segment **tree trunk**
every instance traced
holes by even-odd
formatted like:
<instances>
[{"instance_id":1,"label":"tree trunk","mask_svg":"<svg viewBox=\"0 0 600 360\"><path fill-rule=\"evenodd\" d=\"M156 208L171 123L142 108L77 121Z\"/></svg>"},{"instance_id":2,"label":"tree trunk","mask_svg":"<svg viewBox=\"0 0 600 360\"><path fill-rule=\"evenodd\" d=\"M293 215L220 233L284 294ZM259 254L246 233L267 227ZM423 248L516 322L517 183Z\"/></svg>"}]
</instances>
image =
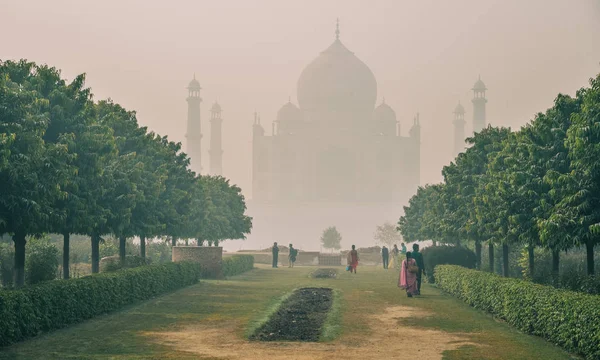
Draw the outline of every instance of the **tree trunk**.
<instances>
[{"instance_id":1,"label":"tree trunk","mask_svg":"<svg viewBox=\"0 0 600 360\"><path fill-rule=\"evenodd\" d=\"M92 273L99 273L99 250L100 236L97 234L92 233L91 238L91 253L92 269Z\"/></svg>"},{"instance_id":2,"label":"tree trunk","mask_svg":"<svg viewBox=\"0 0 600 360\"><path fill-rule=\"evenodd\" d=\"M172 247L175 247L177 244L177 239L176 237L172 237L171 239Z\"/></svg>"},{"instance_id":3,"label":"tree trunk","mask_svg":"<svg viewBox=\"0 0 600 360\"><path fill-rule=\"evenodd\" d=\"M25 254L26 236L24 232L18 231L13 235L13 239L15 251L14 257L15 281L15 286L20 287L24 285L25 275Z\"/></svg>"},{"instance_id":4,"label":"tree trunk","mask_svg":"<svg viewBox=\"0 0 600 360\"><path fill-rule=\"evenodd\" d=\"M140 235L140 255L144 260L146 257L146 238L144 235Z\"/></svg>"},{"instance_id":5,"label":"tree trunk","mask_svg":"<svg viewBox=\"0 0 600 360\"><path fill-rule=\"evenodd\" d=\"M126 251L126 237L122 236L120 236L119 239L119 255L121 263L123 264L125 263Z\"/></svg>"},{"instance_id":6,"label":"tree trunk","mask_svg":"<svg viewBox=\"0 0 600 360\"><path fill-rule=\"evenodd\" d=\"M530 244L529 243L528 250L528 257L529 273L530 279L533 280L534 276L535 265L534 260L534 245Z\"/></svg>"},{"instance_id":7,"label":"tree trunk","mask_svg":"<svg viewBox=\"0 0 600 360\"><path fill-rule=\"evenodd\" d=\"M69 279L70 277L69 264L70 266L70 236L69 232L64 232L63 235L63 279Z\"/></svg>"},{"instance_id":8,"label":"tree trunk","mask_svg":"<svg viewBox=\"0 0 600 360\"><path fill-rule=\"evenodd\" d=\"M552 250L552 272L556 279L558 279L559 271L559 259L560 255L559 251L555 250Z\"/></svg>"},{"instance_id":9,"label":"tree trunk","mask_svg":"<svg viewBox=\"0 0 600 360\"><path fill-rule=\"evenodd\" d=\"M200 239L198 238L196 238L196 246L202 246L202 243Z\"/></svg>"},{"instance_id":10,"label":"tree trunk","mask_svg":"<svg viewBox=\"0 0 600 360\"><path fill-rule=\"evenodd\" d=\"M489 242L488 246L489 254L489 271L492 273L494 273L494 246L492 242Z\"/></svg>"},{"instance_id":11,"label":"tree trunk","mask_svg":"<svg viewBox=\"0 0 600 360\"><path fill-rule=\"evenodd\" d=\"M482 245L480 241L475 241L476 262L476 268L479 270L481 270L481 261Z\"/></svg>"},{"instance_id":12,"label":"tree trunk","mask_svg":"<svg viewBox=\"0 0 600 360\"><path fill-rule=\"evenodd\" d=\"M592 240L591 239L586 242L587 262L587 274L590 276L594 275L595 271L594 256L594 244Z\"/></svg>"},{"instance_id":13,"label":"tree trunk","mask_svg":"<svg viewBox=\"0 0 600 360\"><path fill-rule=\"evenodd\" d=\"M502 246L503 252L503 276L505 277L509 277L509 247L507 244L503 244Z\"/></svg>"}]
</instances>

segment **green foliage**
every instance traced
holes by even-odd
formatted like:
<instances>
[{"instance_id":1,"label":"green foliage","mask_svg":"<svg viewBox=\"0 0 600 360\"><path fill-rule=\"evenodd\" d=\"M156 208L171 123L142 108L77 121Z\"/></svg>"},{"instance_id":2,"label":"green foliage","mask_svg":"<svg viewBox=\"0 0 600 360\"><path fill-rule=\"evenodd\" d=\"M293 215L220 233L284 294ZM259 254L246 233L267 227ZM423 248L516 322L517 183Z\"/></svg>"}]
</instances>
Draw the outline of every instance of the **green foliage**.
<instances>
[{"instance_id":1,"label":"green foliage","mask_svg":"<svg viewBox=\"0 0 600 360\"><path fill-rule=\"evenodd\" d=\"M59 262L59 250L45 238L37 239L32 237L28 242L26 247L27 251L25 267L25 277L27 284L36 284L42 282L56 279Z\"/></svg>"},{"instance_id":2,"label":"green foliage","mask_svg":"<svg viewBox=\"0 0 600 360\"><path fill-rule=\"evenodd\" d=\"M9 243L0 243L0 277L1 285L5 287L12 287L14 280L14 247Z\"/></svg>"},{"instance_id":3,"label":"green foliage","mask_svg":"<svg viewBox=\"0 0 600 360\"><path fill-rule=\"evenodd\" d=\"M600 297L555 289L521 280L499 277L497 275L452 265L442 265L435 268L435 277L438 285L447 292L460 298L472 306L493 314L525 333L543 337L569 351L583 356L587 359L600 359L600 347L598 347L600 330L600 322L595 320L600 318Z\"/></svg>"},{"instance_id":4,"label":"green foliage","mask_svg":"<svg viewBox=\"0 0 600 360\"><path fill-rule=\"evenodd\" d=\"M476 262L475 253L471 250L464 247L443 245L444 246L433 246L425 248L421 251L425 264L425 268L429 282L434 282L434 268L438 265L450 264L453 265L459 265L468 268L475 268Z\"/></svg>"},{"instance_id":5,"label":"green foliage","mask_svg":"<svg viewBox=\"0 0 600 360\"><path fill-rule=\"evenodd\" d=\"M124 264L122 263L119 256L112 256L106 257L101 259L100 264L100 272L108 272L115 271L123 269L133 268L150 264L150 259L145 259L140 256L134 255L126 255Z\"/></svg>"},{"instance_id":6,"label":"green foliage","mask_svg":"<svg viewBox=\"0 0 600 360\"><path fill-rule=\"evenodd\" d=\"M26 287L19 290L0 291L0 346L4 346L56 329L86 320L102 314L117 310L123 307L198 282L200 270L197 264L184 262L142 267L110 273L97 274L77 279L59 280Z\"/></svg>"},{"instance_id":7,"label":"green foliage","mask_svg":"<svg viewBox=\"0 0 600 360\"><path fill-rule=\"evenodd\" d=\"M223 276L232 276L240 274L253 269L254 265L254 257L251 255L232 255L234 256L224 258L222 264L222 270Z\"/></svg>"},{"instance_id":8,"label":"green foliage","mask_svg":"<svg viewBox=\"0 0 600 360\"><path fill-rule=\"evenodd\" d=\"M341 243L342 237L335 226L329 227L323 231L321 238L321 243L325 249L333 249L337 250L341 249Z\"/></svg>"}]
</instances>

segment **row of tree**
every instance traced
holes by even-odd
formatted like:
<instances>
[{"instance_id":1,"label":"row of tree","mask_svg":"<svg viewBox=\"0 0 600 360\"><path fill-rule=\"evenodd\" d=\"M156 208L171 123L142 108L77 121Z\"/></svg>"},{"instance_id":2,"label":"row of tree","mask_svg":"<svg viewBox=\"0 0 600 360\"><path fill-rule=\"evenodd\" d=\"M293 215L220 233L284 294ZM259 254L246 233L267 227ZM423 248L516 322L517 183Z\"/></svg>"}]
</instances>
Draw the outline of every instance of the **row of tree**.
<instances>
[{"instance_id":1,"label":"row of tree","mask_svg":"<svg viewBox=\"0 0 600 360\"><path fill-rule=\"evenodd\" d=\"M98 272L100 242L105 234L112 234L120 239L120 254L124 259L126 238L137 236L141 239L141 256L145 258L145 239L166 235L174 240L193 238L200 242L242 238L251 230L251 219L245 215L246 206L240 189L221 177L199 176L189 169L190 158L181 151L181 146L138 125L135 112L127 110L110 100L94 102L90 89L85 87L85 75L79 75L70 83L64 80L58 69L21 60L0 62L0 190L0 234L11 234L15 248L15 284L23 285L26 237L46 233L58 233L64 237L63 268L65 278L69 278L69 236L74 233L91 237L92 271Z\"/></svg>"},{"instance_id":2,"label":"row of tree","mask_svg":"<svg viewBox=\"0 0 600 360\"><path fill-rule=\"evenodd\" d=\"M474 243L479 267L481 263L482 244L487 243L492 271L495 246L501 246L503 251L503 274L508 277L508 251L510 246L526 246L529 254L529 273L534 271L534 247L546 247L553 253L553 271L558 273L560 252L577 247L585 247L587 254L587 274L594 275L594 248L600 241L600 75L590 81L590 87L580 89L575 97L559 94L552 107L545 112L537 114L533 120L518 131L502 128L489 127L466 140L470 146L449 165L443 168L443 183L421 187L411 199L397 226L407 241L432 240L459 245L466 241Z\"/></svg>"}]
</instances>

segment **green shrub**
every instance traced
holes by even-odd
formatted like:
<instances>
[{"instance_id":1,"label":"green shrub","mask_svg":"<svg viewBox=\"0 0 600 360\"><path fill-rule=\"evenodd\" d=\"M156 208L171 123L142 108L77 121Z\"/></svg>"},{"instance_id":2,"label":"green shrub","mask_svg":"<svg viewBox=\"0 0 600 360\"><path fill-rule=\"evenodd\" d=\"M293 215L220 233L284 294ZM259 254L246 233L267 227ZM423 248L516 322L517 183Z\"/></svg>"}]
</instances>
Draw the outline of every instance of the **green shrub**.
<instances>
[{"instance_id":1,"label":"green shrub","mask_svg":"<svg viewBox=\"0 0 600 360\"><path fill-rule=\"evenodd\" d=\"M232 276L240 274L253 269L254 265L254 257L251 255L234 255L232 256L223 258L222 267L222 271L224 276Z\"/></svg>"},{"instance_id":2,"label":"green shrub","mask_svg":"<svg viewBox=\"0 0 600 360\"><path fill-rule=\"evenodd\" d=\"M438 285L447 292L460 298L472 306L486 311L502 319L523 332L545 338L571 352L582 355L591 360L600 360L600 297L558 289L512 278L504 278L494 274L451 265L442 265L435 268L435 277Z\"/></svg>"},{"instance_id":3,"label":"green shrub","mask_svg":"<svg viewBox=\"0 0 600 360\"><path fill-rule=\"evenodd\" d=\"M35 336L41 333L60 328L116 310L125 306L198 282L200 270L196 263L181 262L152 266L147 266L115 272L97 274L76 279L58 280L25 287L17 290L0 291L0 347Z\"/></svg>"},{"instance_id":4,"label":"green shrub","mask_svg":"<svg viewBox=\"0 0 600 360\"><path fill-rule=\"evenodd\" d=\"M0 271L1 285L5 287L10 287L13 285L14 277L14 248L11 243L0 243Z\"/></svg>"},{"instance_id":5,"label":"green shrub","mask_svg":"<svg viewBox=\"0 0 600 360\"><path fill-rule=\"evenodd\" d=\"M30 238L27 243L26 251L25 274L25 278L28 284L36 284L42 282L56 279L58 273L59 259L59 252L55 245L50 243L47 238L38 239Z\"/></svg>"},{"instance_id":6,"label":"green shrub","mask_svg":"<svg viewBox=\"0 0 600 360\"><path fill-rule=\"evenodd\" d=\"M444 246L433 246L425 248L421 251L425 264L425 268L429 282L434 282L434 268L438 265L449 264L454 265L458 265L469 268L475 268L476 264L476 256L474 252L469 249L464 247L443 245Z\"/></svg>"},{"instance_id":7,"label":"green shrub","mask_svg":"<svg viewBox=\"0 0 600 360\"><path fill-rule=\"evenodd\" d=\"M150 264L150 259L144 260L141 256L133 255L126 255L124 265L121 261L119 256L111 256L100 259L100 272L108 272L115 271L126 268L133 268L145 265Z\"/></svg>"}]
</instances>

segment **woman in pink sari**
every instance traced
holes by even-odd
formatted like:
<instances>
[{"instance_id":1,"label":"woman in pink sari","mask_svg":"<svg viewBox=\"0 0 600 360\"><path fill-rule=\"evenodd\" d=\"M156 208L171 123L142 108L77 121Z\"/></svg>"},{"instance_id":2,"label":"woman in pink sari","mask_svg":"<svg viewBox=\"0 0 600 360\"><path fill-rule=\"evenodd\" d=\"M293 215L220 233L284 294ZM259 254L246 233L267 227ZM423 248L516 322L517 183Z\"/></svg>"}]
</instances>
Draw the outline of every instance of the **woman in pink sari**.
<instances>
[{"instance_id":1,"label":"woman in pink sari","mask_svg":"<svg viewBox=\"0 0 600 360\"><path fill-rule=\"evenodd\" d=\"M406 252L406 259L402 263L401 267L399 280L398 285L401 288L406 290L408 298L413 296L413 295L417 294L417 274L418 268L415 259L412 258L411 252Z\"/></svg>"}]
</instances>

